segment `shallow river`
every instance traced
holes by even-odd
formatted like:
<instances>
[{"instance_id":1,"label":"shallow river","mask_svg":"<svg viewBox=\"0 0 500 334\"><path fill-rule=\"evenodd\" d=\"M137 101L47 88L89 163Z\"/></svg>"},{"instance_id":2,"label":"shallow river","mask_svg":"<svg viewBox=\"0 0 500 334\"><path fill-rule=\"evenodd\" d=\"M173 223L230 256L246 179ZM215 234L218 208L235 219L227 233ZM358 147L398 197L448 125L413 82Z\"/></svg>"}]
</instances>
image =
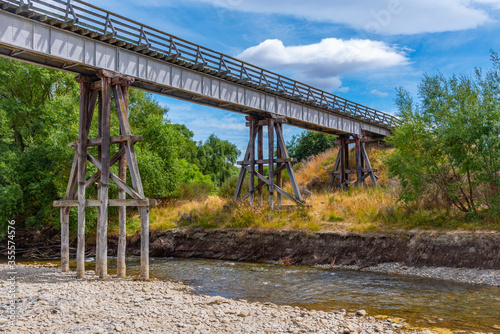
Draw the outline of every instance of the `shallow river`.
<instances>
[{"instance_id":1,"label":"shallow river","mask_svg":"<svg viewBox=\"0 0 500 334\"><path fill-rule=\"evenodd\" d=\"M152 258L150 268L151 277L183 282L194 287L196 293L223 296L229 298L297 306L319 310L353 310L366 309L370 315L381 315L404 318L412 325L418 327L445 328L455 330L491 332L500 333L500 288L470 285L439 280L334 269L323 269L315 267L249 263L213 260L162 258ZM139 258L131 257L127 259L127 275L139 275ZM116 259L109 259L109 273L116 273ZM87 269L93 269L94 263L89 259ZM59 264L58 260L37 262L50 262Z\"/></svg>"}]
</instances>

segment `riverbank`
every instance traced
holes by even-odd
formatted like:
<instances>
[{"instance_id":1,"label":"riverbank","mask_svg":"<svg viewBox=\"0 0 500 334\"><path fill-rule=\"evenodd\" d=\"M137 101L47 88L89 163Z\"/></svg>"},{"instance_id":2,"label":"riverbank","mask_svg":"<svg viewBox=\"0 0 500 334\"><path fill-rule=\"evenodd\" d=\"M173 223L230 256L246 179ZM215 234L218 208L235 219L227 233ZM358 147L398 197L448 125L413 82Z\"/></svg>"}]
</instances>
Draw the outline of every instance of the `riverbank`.
<instances>
[{"instance_id":1,"label":"riverbank","mask_svg":"<svg viewBox=\"0 0 500 334\"><path fill-rule=\"evenodd\" d=\"M150 255L154 257L200 258L239 261L262 262L324 266L443 279L473 284L483 284L500 287L500 231L417 231L371 232L310 232L298 230L260 229L208 229L185 227L159 231L152 231L150 235ZM19 257L39 259L60 256L60 241L58 233L39 233L34 235L30 232L16 240L19 251ZM132 255L140 255L140 234L127 237L127 254ZM108 240L108 250L110 257L116 255L118 240L116 234L110 234ZM87 256L95 256L95 238L87 237ZM70 242L70 253L74 258L76 250L76 239ZM7 256L7 249L0 244L0 254Z\"/></svg>"},{"instance_id":2,"label":"riverbank","mask_svg":"<svg viewBox=\"0 0 500 334\"><path fill-rule=\"evenodd\" d=\"M313 311L289 306L280 306L268 303L251 303L246 301L191 294L190 287L182 284L165 281L156 281L144 282L131 279L119 279L114 277L106 280L100 280L91 272L87 272L86 280L77 280L74 272L60 274L59 269L33 266L17 265L16 270L18 317L13 327L8 323L5 312L5 307L8 301L2 297L2 308L0 318L0 331L10 333L148 333L153 331L157 333L397 333L431 333L427 331L410 330L404 322L391 319L378 320L361 310L354 314L349 314L342 310L334 312ZM0 265L1 288L4 292L7 286L6 277L8 270L7 265Z\"/></svg>"},{"instance_id":3,"label":"riverbank","mask_svg":"<svg viewBox=\"0 0 500 334\"><path fill-rule=\"evenodd\" d=\"M291 230L233 229L210 229L176 228L176 229L152 232L150 252L152 256L192 257L200 258L234 260L260 262L275 262L287 264L345 266L355 266L359 269L375 266L386 263L397 263L409 267L438 267L500 270L500 232L438 231L414 231L361 233L357 232L311 232ZM137 254L140 246L138 235L129 240L130 252Z\"/></svg>"}]
</instances>

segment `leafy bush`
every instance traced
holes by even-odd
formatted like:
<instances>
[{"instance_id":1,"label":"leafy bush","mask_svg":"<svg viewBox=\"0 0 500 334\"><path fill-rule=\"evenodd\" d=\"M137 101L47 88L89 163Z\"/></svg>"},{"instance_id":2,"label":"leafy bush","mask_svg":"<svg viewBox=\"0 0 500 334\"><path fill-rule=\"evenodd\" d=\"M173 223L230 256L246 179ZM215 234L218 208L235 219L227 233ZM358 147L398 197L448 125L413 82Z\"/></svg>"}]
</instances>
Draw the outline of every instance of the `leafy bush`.
<instances>
[{"instance_id":1,"label":"leafy bush","mask_svg":"<svg viewBox=\"0 0 500 334\"><path fill-rule=\"evenodd\" d=\"M396 149L386 161L392 174L399 178L402 188L399 198L405 201L419 201L455 207L465 212L471 212L477 215L484 209L490 209L491 214L500 211L500 197L498 191L500 184L500 62L497 54L492 52L493 67L484 73L478 68L472 76L464 75L447 78L440 74L433 76L425 75L419 87L419 103L414 102L406 90L398 88L396 103L398 107L400 122L388 142Z\"/></svg>"}]
</instances>

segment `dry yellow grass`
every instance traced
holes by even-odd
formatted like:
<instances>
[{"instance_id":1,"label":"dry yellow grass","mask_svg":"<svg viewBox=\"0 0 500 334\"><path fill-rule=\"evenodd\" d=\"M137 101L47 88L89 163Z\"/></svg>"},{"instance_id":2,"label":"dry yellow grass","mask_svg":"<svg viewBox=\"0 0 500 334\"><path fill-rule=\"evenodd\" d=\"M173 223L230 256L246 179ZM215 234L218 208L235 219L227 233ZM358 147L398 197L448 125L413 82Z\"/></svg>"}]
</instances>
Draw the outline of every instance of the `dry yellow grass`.
<instances>
[{"instance_id":1,"label":"dry yellow grass","mask_svg":"<svg viewBox=\"0 0 500 334\"><path fill-rule=\"evenodd\" d=\"M296 171L296 175L297 181L299 185L306 185L310 182L315 178L323 180L327 183L331 175L327 172L332 169L338 150L334 148L326 151L310 158L303 162L299 165Z\"/></svg>"},{"instance_id":2,"label":"dry yellow grass","mask_svg":"<svg viewBox=\"0 0 500 334\"><path fill-rule=\"evenodd\" d=\"M323 230L344 230L348 229L363 230L370 230L378 227L377 218L382 209L395 205L395 194L380 188L354 188L348 191L329 193L325 191L330 179L328 172L333 168L338 149L331 149L301 163L297 168L296 175L298 182L301 187L311 186L321 188L322 190L313 191L311 197L305 201L312 208L299 208L289 211L270 210L268 206L258 207L252 207L247 203L234 204L217 196L210 196L202 201L178 201L151 208L150 215L150 229L155 230L169 229L179 226L195 225L205 227L250 227L282 229L303 229L312 231ZM140 220L138 214L134 214L129 221L127 231L134 234L140 227ZM372 150L369 154L374 157L374 168L382 169L381 158L383 154L376 150ZM288 199L283 198L283 205L293 205ZM285 189L291 193L290 184L285 184ZM382 180L387 177L380 175Z\"/></svg>"},{"instance_id":3,"label":"dry yellow grass","mask_svg":"<svg viewBox=\"0 0 500 334\"><path fill-rule=\"evenodd\" d=\"M306 203L309 207L297 207L289 211L271 210L267 206L259 207L251 207L248 202L236 204L216 196L211 196L202 201L179 201L152 208L150 214L150 224L152 230L170 229L179 226L198 226L208 228L245 228L280 229L298 229L311 231L326 230L363 232L367 231L388 230L396 228L410 229L415 228L472 228L460 219L451 219L449 211L444 209L432 211L416 208L412 209L397 201L398 196L397 183L389 178L387 167L383 163L383 158L391 153L391 149L367 148L373 168L378 169L379 187L353 187L345 192L336 189L332 192L325 191L330 179L328 172L332 170L338 150L332 149L311 158L295 167L297 180L300 186L309 188L312 192ZM132 234L140 229L140 219L136 213L129 221L127 231ZM350 151L350 163L354 164L354 150ZM285 190L291 193L291 185L285 184ZM293 206L291 202L283 198L283 204ZM263 202L267 203L266 195Z\"/></svg>"}]
</instances>

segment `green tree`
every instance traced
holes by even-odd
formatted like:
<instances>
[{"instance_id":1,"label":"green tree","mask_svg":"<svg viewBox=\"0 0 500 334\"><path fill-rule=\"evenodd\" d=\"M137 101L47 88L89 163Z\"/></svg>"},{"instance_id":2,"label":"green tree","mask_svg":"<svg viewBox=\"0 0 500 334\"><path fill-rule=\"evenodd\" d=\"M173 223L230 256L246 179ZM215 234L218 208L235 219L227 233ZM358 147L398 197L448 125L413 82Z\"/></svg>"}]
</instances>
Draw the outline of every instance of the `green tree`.
<instances>
[{"instance_id":1,"label":"green tree","mask_svg":"<svg viewBox=\"0 0 500 334\"><path fill-rule=\"evenodd\" d=\"M320 153L326 151L326 150L335 146L336 136L319 132L313 131L306 131L298 135L294 135L291 139L287 144L287 149L290 157L296 158L299 162L309 157Z\"/></svg>"},{"instance_id":2,"label":"green tree","mask_svg":"<svg viewBox=\"0 0 500 334\"><path fill-rule=\"evenodd\" d=\"M52 207L52 201L58 197L63 183L69 176L69 167L65 167L72 158L71 148L66 147L68 143L77 136L77 128L73 119L78 119L77 106L74 102L77 98L78 88L75 79L62 72L57 72L41 67L19 63L8 59L0 59L0 149L1 153L0 164L1 175L0 180L0 226L4 227L7 219L13 216L25 217L27 226L39 226L44 220L53 221L57 213Z\"/></svg>"},{"instance_id":3,"label":"green tree","mask_svg":"<svg viewBox=\"0 0 500 334\"><path fill-rule=\"evenodd\" d=\"M200 169L204 174L209 175L217 186L221 186L225 180L234 174L238 169L234 166L240 153L236 146L228 141L219 139L218 137L213 134L204 142L199 144L197 154L197 163Z\"/></svg>"},{"instance_id":4,"label":"green tree","mask_svg":"<svg viewBox=\"0 0 500 334\"><path fill-rule=\"evenodd\" d=\"M398 88L396 101L399 111L400 124L395 129L389 142L396 149L387 161L391 173L399 178L402 186L401 199L408 201L428 199L454 206L463 211L478 213L479 208L490 208L495 212L499 209L500 165L500 82L499 78L500 62L497 54L492 52L493 67L485 72L478 68L473 75L464 75L447 78L440 74L432 76L425 75L419 87L420 102L416 103L405 89Z\"/></svg>"}]
</instances>

